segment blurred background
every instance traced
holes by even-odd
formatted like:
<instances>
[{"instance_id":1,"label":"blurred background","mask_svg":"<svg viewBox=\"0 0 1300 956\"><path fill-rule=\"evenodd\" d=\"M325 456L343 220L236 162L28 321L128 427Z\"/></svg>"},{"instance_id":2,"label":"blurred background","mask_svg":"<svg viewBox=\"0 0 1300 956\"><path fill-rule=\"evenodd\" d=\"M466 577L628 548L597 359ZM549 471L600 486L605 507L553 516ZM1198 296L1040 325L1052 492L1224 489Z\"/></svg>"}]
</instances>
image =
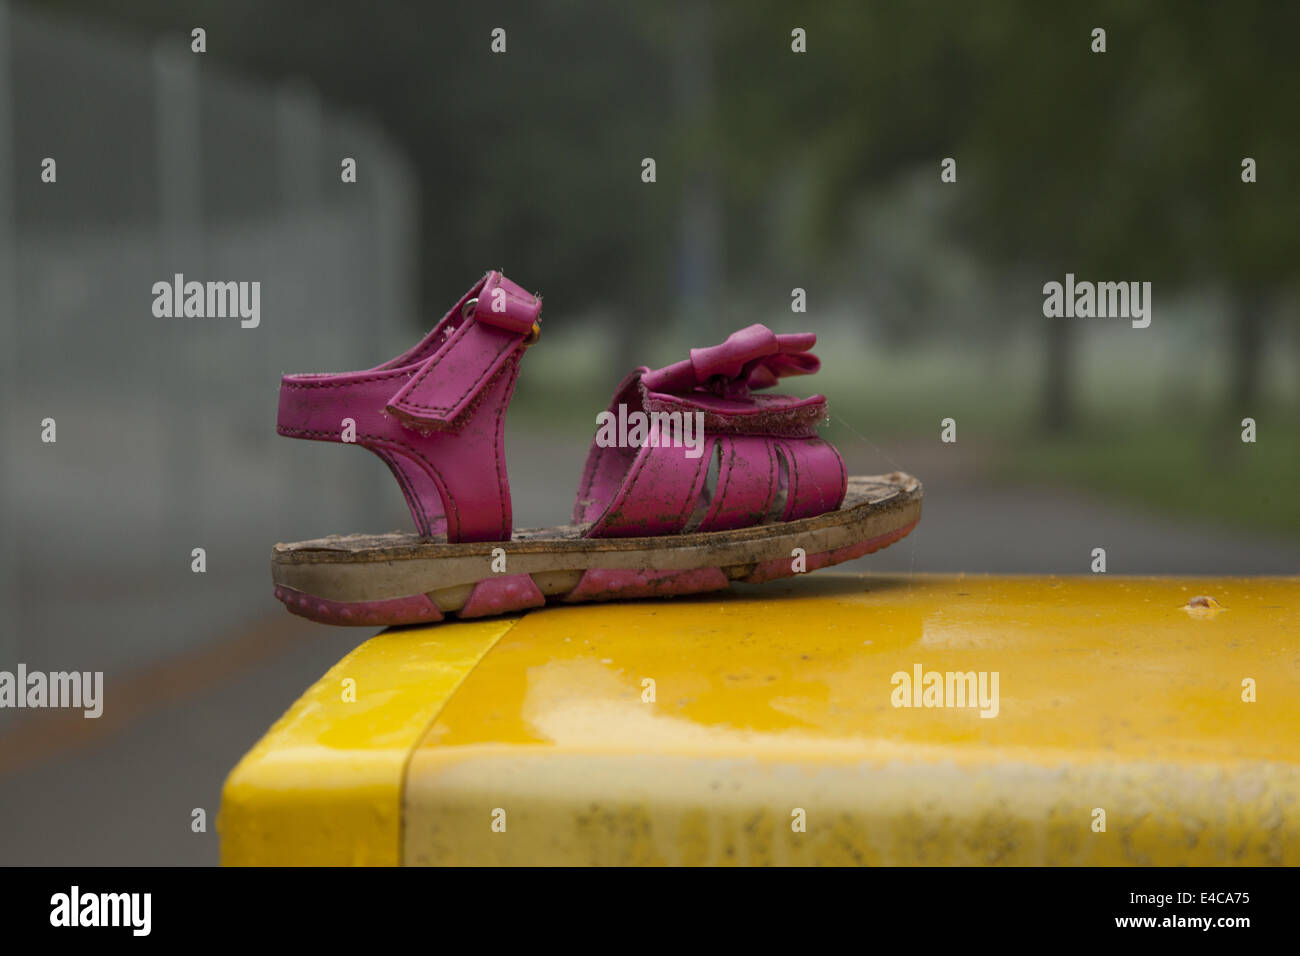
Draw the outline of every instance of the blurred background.
<instances>
[{"instance_id":1,"label":"blurred background","mask_svg":"<svg viewBox=\"0 0 1300 956\"><path fill-rule=\"evenodd\" d=\"M318 0L0 0L0 669L105 671L105 716L0 710L0 863L215 863L218 792L225 773L302 690L371 631L320 627L287 615L272 598L266 557L273 541L408 526L401 495L378 458L274 436L279 373L369 368L413 342L489 267L545 297L543 339L529 352L507 430L517 526L565 521L597 413L632 366L664 364L752 322L818 333L823 372L791 388L830 396L830 436L857 474L906 469L926 482L925 520L909 539L852 567L897 572L1089 573L1092 548L1106 547L1109 574L1294 574L1300 570L1300 137L1295 120L1300 5L1282 2L843 2L805 9L774 2L353 3ZM180 272L190 279L261 281L261 321L154 318L152 285ZM1153 321L1044 318L1042 286L1069 273L1082 280L1152 282ZM942 419L956 419L957 442L940 442ZM206 549L207 573L191 573L193 548ZM807 313L791 313L792 290L806 290ZM57 443L40 441L44 418L56 419ZM342 159L356 159L356 183L341 182ZM1257 422L1257 442L1240 441L1244 417ZM793 29L806 30L807 53L791 52ZM944 158L956 159L956 183L939 178ZM1095 27L1106 29L1106 53L1091 52ZM56 160L57 182L41 181L43 159ZM1242 182L1244 158L1256 160L1257 183ZM193 29L206 31L206 53L191 52ZM496 27L506 30L506 53L489 48ZM643 159L655 159L656 182L642 182ZM207 831L193 832L193 809L206 810Z\"/></svg>"}]
</instances>

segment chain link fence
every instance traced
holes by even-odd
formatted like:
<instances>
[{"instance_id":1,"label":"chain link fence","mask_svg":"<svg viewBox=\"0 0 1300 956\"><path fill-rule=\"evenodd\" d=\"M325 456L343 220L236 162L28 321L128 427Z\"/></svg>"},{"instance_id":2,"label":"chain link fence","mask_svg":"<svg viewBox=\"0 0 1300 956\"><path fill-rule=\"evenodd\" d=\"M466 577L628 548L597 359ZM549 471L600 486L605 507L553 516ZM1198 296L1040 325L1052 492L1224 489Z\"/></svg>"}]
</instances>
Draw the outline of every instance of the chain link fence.
<instances>
[{"instance_id":1,"label":"chain link fence","mask_svg":"<svg viewBox=\"0 0 1300 956\"><path fill-rule=\"evenodd\" d=\"M235 631L263 614L283 614L271 595L268 561L271 543L327 533L401 527L405 512L380 462L364 454L275 436L278 377L282 372L343 370L376 363L396 352L414 322L415 179L403 159L375 128L323 106L305 85L269 88L209 68L184 34L155 47L92 34L0 1L0 540L0 669L99 670L118 675ZM243 329L238 318L157 318L152 287L178 274L187 280L260 283L260 323ZM339 175L344 157L356 159L358 181L346 184ZM206 552L206 572L191 570L196 547ZM55 442L42 440L52 418Z\"/></svg>"}]
</instances>

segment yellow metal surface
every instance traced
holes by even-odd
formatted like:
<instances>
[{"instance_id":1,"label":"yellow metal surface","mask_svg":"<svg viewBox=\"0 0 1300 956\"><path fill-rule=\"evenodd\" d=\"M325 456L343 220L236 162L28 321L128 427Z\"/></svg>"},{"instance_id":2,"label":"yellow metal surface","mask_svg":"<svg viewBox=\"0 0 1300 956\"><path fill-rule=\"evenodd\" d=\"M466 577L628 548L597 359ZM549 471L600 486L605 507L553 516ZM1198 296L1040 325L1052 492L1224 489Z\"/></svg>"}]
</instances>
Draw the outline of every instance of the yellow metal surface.
<instances>
[{"instance_id":1,"label":"yellow metal surface","mask_svg":"<svg viewBox=\"0 0 1300 956\"><path fill-rule=\"evenodd\" d=\"M225 783L219 824L223 865L394 865L400 862L402 785L405 763L424 730L478 661L513 624L510 619L460 624L455 627L387 632L367 642L344 658L304 694L234 769Z\"/></svg>"},{"instance_id":2,"label":"yellow metal surface","mask_svg":"<svg viewBox=\"0 0 1300 956\"><path fill-rule=\"evenodd\" d=\"M1300 864L1300 582L1296 579L1194 579L816 576L716 596L535 611L492 642L467 676L439 684L442 703L400 735L408 754L399 852L405 864L836 863L917 864ZM321 744L273 730L233 775L226 794L242 796L239 818L226 807L222 840L238 845L237 827L255 827L263 850L226 854L231 862L278 862L295 842L324 835L320 825L273 838L266 834L293 823L303 802L323 820L346 787ZM451 624L379 639L404 638L370 673L376 681L429 666L475 624ZM930 681L931 673L986 677L984 705L954 698L963 680ZM375 863L396 855L396 828L375 828L383 852L351 851ZM318 736L345 712L314 690ZM291 794L275 796L275 782L295 779L294 765L303 775ZM920 671L920 694L901 685ZM300 751L289 758L276 753L286 743Z\"/></svg>"},{"instance_id":3,"label":"yellow metal surface","mask_svg":"<svg viewBox=\"0 0 1300 956\"><path fill-rule=\"evenodd\" d=\"M979 577L809 578L738 597L556 610L530 615L499 643L439 715L412 758L406 795L406 863L550 863L1203 864L1300 862L1300 585L1294 580L1127 580L1098 577L1053 580ZM969 707L895 707L896 673L923 672L998 672L997 716ZM1197 596L1213 597L1220 607L1184 607ZM1245 679L1256 681L1256 702L1243 701Z\"/></svg>"}]
</instances>

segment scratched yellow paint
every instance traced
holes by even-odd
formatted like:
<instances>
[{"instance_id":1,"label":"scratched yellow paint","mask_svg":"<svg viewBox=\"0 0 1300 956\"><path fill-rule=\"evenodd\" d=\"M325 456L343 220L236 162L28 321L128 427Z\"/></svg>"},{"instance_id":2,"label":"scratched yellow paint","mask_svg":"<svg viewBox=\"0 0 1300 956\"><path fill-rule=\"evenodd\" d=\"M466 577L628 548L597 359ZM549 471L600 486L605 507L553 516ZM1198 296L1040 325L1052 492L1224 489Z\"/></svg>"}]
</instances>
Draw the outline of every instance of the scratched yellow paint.
<instances>
[{"instance_id":1,"label":"scratched yellow paint","mask_svg":"<svg viewBox=\"0 0 1300 956\"><path fill-rule=\"evenodd\" d=\"M362 644L312 686L237 765L225 782L219 824L223 865L394 865L400 862L402 781L407 758L426 727L478 661L513 624L513 620L492 620L431 629L386 632Z\"/></svg>"},{"instance_id":2,"label":"scratched yellow paint","mask_svg":"<svg viewBox=\"0 0 1300 956\"><path fill-rule=\"evenodd\" d=\"M1189 579L922 577L901 578L821 576L725 597L551 610L530 615L498 644L437 717L411 759L406 794L406 863L590 863L1157 864L1300 863L1300 584L1294 579ZM891 676L923 671L999 672L998 716L982 719L977 708L894 708ZM1219 609L1184 608L1191 597L1213 596ZM1246 678L1256 681L1256 703L1241 699ZM1097 811L1105 811L1105 832L1094 832ZM654 701L646 701L645 679L654 680Z\"/></svg>"},{"instance_id":3,"label":"scratched yellow paint","mask_svg":"<svg viewBox=\"0 0 1300 956\"><path fill-rule=\"evenodd\" d=\"M404 862L410 864L1295 864L1300 863L1300 579L1165 579L821 575L692 599L552 608L531 612L512 627L456 623L388 635L357 650L305 697L231 775L223 811L223 854L227 862ZM894 707L892 676L922 672L998 672L997 716L982 718L978 707ZM345 666L366 668L368 682L400 684L391 734L383 701L362 721L345 709L330 686ZM335 722L347 723L345 756L327 745ZM376 749L383 773L357 774ZM1242 700L1247 679L1254 681L1256 701ZM340 846L334 820L350 820ZM1198 595L1218 604L1186 607Z\"/></svg>"}]
</instances>

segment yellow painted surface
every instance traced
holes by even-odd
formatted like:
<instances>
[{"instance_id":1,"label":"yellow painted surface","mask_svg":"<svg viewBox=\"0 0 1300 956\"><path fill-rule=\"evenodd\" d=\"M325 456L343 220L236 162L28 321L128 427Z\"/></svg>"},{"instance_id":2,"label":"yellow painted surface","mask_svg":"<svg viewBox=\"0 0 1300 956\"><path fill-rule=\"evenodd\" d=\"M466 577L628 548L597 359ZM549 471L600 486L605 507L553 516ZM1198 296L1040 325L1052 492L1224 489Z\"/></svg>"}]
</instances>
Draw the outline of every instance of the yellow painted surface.
<instances>
[{"instance_id":1,"label":"yellow painted surface","mask_svg":"<svg viewBox=\"0 0 1300 956\"><path fill-rule=\"evenodd\" d=\"M364 643L335 666L303 695L234 769L225 783L219 824L223 865L394 865L400 862L402 783L407 759L422 733L473 667L515 621L507 619L461 624L446 628L387 632Z\"/></svg>"},{"instance_id":2,"label":"yellow painted surface","mask_svg":"<svg viewBox=\"0 0 1300 956\"><path fill-rule=\"evenodd\" d=\"M530 613L496 640L477 630L481 661L457 635L490 624L452 624L380 637L351 656L376 681L401 680L405 698L427 680L438 705L407 716L382 750L386 785L406 762L402 828L386 810L381 826L350 826L349 860L407 864L838 863L909 864L1300 864L1300 579L999 578L976 576L816 576L689 599L551 608ZM345 758L324 743L334 722L350 720L332 687L317 685L284 719L293 723L310 715L311 732L277 725L230 777L223 814L223 851L227 862L343 862L343 847L313 848L335 819L363 820L366 722L351 721ZM997 716L980 717L980 707L895 707L896 673L998 673ZM1242 700L1246 680L1254 681L1255 702ZM384 706L378 705L370 721L382 729Z\"/></svg>"},{"instance_id":3,"label":"yellow painted surface","mask_svg":"<svg viewBox=\"0 0 1300 956\"><path fill-rule=\"evenodd\" d=\"M411 760L406 796L405 863L516 863L1229 864L1300 863L1300 584L1294 579L1173 579L818 576L723 597L547 611L529 615L499 643L434 721ZM998 715L982 718L977 707L893 707L894 673L927 671L999 673ZM1184 609L1190 597L1212 596L1220 607ZM1256 703L1241 699L1246 678L1256 681Z\"/></svg>"}]
</instances>

